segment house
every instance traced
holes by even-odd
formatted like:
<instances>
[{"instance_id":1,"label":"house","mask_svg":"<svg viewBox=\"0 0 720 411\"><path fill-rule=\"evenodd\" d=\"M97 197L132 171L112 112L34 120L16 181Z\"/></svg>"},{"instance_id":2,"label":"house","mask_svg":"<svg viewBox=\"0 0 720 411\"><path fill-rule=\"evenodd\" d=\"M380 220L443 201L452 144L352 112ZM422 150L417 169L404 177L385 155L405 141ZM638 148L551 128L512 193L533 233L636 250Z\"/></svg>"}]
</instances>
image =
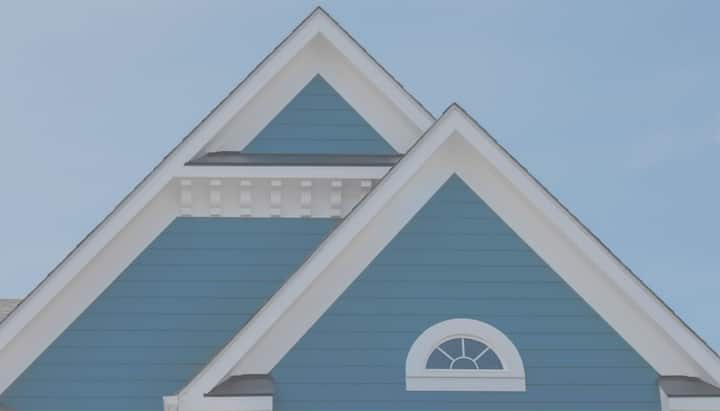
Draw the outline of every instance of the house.
<instances>
[{"instance_id":1,"label":"house","mask_svg":"<svg viewBox=\"0 0 720 411\"><path fill-rule=\"evenodd\" d=\"M0 408L5 410L248 411L401 411L720 410L720 358L464 110L454 104L436 119L322 9L315 10L132 191L0 325Z\"/></svg>"}]
</instances>

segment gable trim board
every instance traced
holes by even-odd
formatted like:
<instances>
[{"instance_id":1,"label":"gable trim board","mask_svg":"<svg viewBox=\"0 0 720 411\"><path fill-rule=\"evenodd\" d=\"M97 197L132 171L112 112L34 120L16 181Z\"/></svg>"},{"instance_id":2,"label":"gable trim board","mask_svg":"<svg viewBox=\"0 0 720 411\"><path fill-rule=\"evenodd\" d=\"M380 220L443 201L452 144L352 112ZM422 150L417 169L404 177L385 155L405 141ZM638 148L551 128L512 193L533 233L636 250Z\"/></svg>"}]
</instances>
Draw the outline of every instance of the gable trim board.
<instances>
[{"instance_id":1,"label":"gable trim board","mask_svg":"<svg viewBox=\"0 0 720 411\"><path fill-rule=\"evenodd\" d=\"M337 50L330 65L323 68L324 78L358 109L398 152L405 152L435 119L351 37L324 11L318 7L284 40L127 195L105 219L99 223L0 325L0 362L5 370L0 375L0 393L4 390L122 271L129 263L178 213L171 194L171 181L177 177L208 173L209 167L189 167L184 164L207 153L207 148L228 123L240 114L271 86L278 84L278 74L291 72L293 61L312 51L306 47L316 40ZM279 112L288 99L271 99L262 108L269 112ZM381 111L391 110L402 118L403 125L393 121L378 124L372 121L389 116ZM355 77L342 78L337 69L352 66ZM317 74L318 67L305 67L307 79ZM362 87L352 88L347 85L364 78ZM78 281L82 273L82 286ZM344 92L356 92L349 96Z\"/></svg>"},{"instance_id":2,"label":"gable trim board","mask_svg":"<svg viewBox=\"0 0 720 411\"><path fill-rule=\"evenodd\" d=\"M469 186L555 271L662 375L680 375L695 376L715 384L720 380L720 359L613 255L493 139L457 105L452 105L404 158L351 213L306 262L261 309L223 350L178 394L184 409L193 411L201 404L196 401L229 375L267 374L431 196L451 175L456 174Z\"/></svg>"}]
</instances>

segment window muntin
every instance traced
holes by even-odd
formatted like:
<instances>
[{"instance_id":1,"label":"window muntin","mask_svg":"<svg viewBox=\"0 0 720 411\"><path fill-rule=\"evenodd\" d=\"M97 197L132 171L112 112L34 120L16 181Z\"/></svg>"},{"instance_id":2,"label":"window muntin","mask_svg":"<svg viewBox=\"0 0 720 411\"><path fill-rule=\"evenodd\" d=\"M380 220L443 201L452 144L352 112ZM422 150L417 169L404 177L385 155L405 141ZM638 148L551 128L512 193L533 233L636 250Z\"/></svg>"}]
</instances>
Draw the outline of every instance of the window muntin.
<instances>
[{"instance_id":1,"label":"window muntin","mask_svg":"<svg viewBox=\"0 0 720 411\"><path fill-rule=\"evenodd\" d=\"M426 369L503 369L502 363L493 350L485 344L476 339L468 337L460 337L448 340L438 345L431 354L426 364Z\"/></svg>"},{"instance_id":2,"label":"window muntin","mask_svg":"<svg viewBox=\"0 0 720 411\"><path fill-rule=\"evenodd\" d=\"M523 361L516 347L506 335L491 325L474 319L450 319L431 326L420 335L411 346L406 361L406 390L411 391L525 391L526 387Z\"/></svg>"}]
</instances>

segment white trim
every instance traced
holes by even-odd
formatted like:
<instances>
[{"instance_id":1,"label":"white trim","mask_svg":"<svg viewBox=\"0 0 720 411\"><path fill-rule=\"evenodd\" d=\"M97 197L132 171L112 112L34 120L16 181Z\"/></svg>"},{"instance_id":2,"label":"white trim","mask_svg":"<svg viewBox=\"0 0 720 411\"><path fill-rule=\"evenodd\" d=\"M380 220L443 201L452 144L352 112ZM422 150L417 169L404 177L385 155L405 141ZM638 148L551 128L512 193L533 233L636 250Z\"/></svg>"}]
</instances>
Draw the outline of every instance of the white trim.
<instances>
[{"instance_id":1,"label":"white trim","mask_svg":"<svg viewBox=\"0 0 720 411\"><path fill-rule=\"evenodd\" d=\"M415 341L409 350L406 362L406 390L411 391L525 391L525 373L522 359L517 349L509 338L499 330L488 324L474 319L452 319L435 324L423 332ZM427 369L426 365L429 357L436 348L445 341L460 337L466 337L481 341L491 349L499 358L503 366L502 370L443 370Z\"/></svg>"},{"instance_id":2,"label":"white trim","mask_svg":"<svg viewBox=\"0 0 720 411\"><path fill-rule=\"evenodd\" d=\"M710 397L699 396L673 397L668 396L661 387L658 387L660 393L661 411L716 411L720 410L720 396Z\"/></svg>"},{"instance_id":3,"label":"white trim","mask_svg":"<svg viewBox=\"0 0 720 411\"><path fill-rule=\"evenodd\" d=\"M373 84L374 94L363 94L353 99L382 97L391 103L379 102L378 106L384 108L390 106L405 113L416 135L410 139L409 126L405 126L404 141L395 142L398 147L410 145L433 121L432 117L388 74L321 9L317 9L295 30L142 181L46 278L0 326L0 361L3 365L3 371L0 375L0 393L4 391L49 345L122 271L137 254L136 248L144 246L176 215L176 201L171 197L166 199L161 194L175 177L183 176L184 164L202 153L204 148L261 92L275 83L275 78L295 57L304 55L309 41L320 39L340 51L353 68ZM149 208L156 215L142 227L136 227L141 214L147 214ZM154 200L162 197L162 206L152 204ZM364 107L372 106L372 102L362 101ZM342 73L334 73L335 77L340 77Z\"/></svg>"},{"instance_id":4,"label":"white trim","mask_svg":"<svg viewBox=\"0 0 720 411\"><path fill-rule=\"evenodd\" d=\"M163 410L166 411L178 411L179 407L178 402L178 397L176 396L163 396Z\"/></svg>"},{"instance_id":5,"label":"white trim","mask_svg":"<svg viewBox=\"0 0 720 411\"><path fill-rule=\"evenodd\" d=\"M720 410L720 397L666 397L661 401L662 405L662 411L716 411Z\"/></svg>"},{"instance_id":6,"label":"white trim","mask_svg":"<svg viewBox=\"0 0 720 411\"><path fill-rule=\"evenodd\" d=\"M202 151L234 151L243 149L314 76L320 75L399 153L405 153L434 121L431 115L427 112L413 99L407 100L408 95L376 62L367 60L367 53L324 13L319 10L288 37L288 43L292 40L293 49L286 48L284 43L275 53L285 61L282 67L273 66L275 70L272 79L237 111L217 132L217 136Z\"/></svg>"},{"instance_id":7,"label":"white trim","mask_svg":"<svg viewBox=\"0 0 720 411\"><path fill-rule=\"evenodd\" d=\"M227 375L261 374L270 372L277 363L433 194L455 172L542 258L662 375L687 375L717 382L720 378L720 359L541 186L458 106L452 105L405 157L356 208L305 263L212 361L179 394L192 396L206 392Z\"/></svg>"},{"instance_id":8,"label":"white trim","mask_svg":"<svg viewBox=\"0 0 720 411\"><path fill-rule=\"evenodd\" d=\"M163 397L165 407L165 411L273 411L273 396L267 395L261 396L247 396L225 397L203 397L193 401L181 399L177 396Z\"/></svg>"},{"instance_id":9,"label":"white trim","mask_svg":"<svg viewBox=\"0 0 720 411\"><path fill-rule=\"evenodd\" d=\"M720 397L669 397L667 403L668 411L716 411L720 410Z\"/></svg>"},{"instance_id":10,"label":"white trim","mask_svg":"<svg viewBox=\"0 0 720 411\"><path fill-rule=\"evenodd\" d=\"M463 376L459 374L470 374L469 370L454 370L457 372L451 373L434 373L438 375L433 375L406 377L406 391L475 391L498 392L522 392L526 391L525 377L504 377L502 372L488 373L497 375L486 375L484 376L472 375Z\"/></svg>"}]
</instances>

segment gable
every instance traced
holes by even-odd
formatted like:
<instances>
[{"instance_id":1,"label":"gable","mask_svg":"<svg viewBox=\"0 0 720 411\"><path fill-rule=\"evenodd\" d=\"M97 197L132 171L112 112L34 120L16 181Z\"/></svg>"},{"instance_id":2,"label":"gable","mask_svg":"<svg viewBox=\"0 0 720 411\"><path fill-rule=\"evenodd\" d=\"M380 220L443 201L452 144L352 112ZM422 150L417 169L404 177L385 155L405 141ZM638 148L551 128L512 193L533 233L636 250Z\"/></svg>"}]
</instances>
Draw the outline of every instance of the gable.
<instances>
[{"instance_id":1,"label":"gable","mask_svg":"<svg viewBox=\"0 0 720 411\"><path fill-rule=\"evenodd\" d=\"M111 409L156 410L162 408L162 396L175 393L206 364L262 305L313 250L335 224L334 219L308 219L178 218L159 235L101 296L86 309L0 397L0 401L17 410L90 410Z\"/></svg>"},{"instance_id":2,"label":"gable","mask_svg":"<svg viewBox=\"0 0 720 411\"><path fill-rule=\"evenodd\" d=\"M392 241L412 217L454 172L535 252L514 258L521 268L533 267L540 257L565 284L493 285L501 298L534 301L538 294L567 297L567 286L619 335L594 338L601 333L567 339L573 350L586 340L590 352L601 343L630 343L635 350L620 362L631 363L640 356L659 374L689 376L713 383L720 381L719 358L578 221L457 105L452 105L437 122L345 32L321 10L316 10L163 160L0 326L0 400L28 408L77 409L86 406L120 408L147 409L159 406L159 394L169 410L197 411L238 409L262 411L272 407L272 398L234 402L205 396L226 377L270 373L322 315L368 266ZM168 264L173 275L184 271L175 267L210 266L204 272L239 261L283 262L286 239L267 239L277 250L265 252L227 248L221 241L209 248L193 249L204 234L187 236L188 247L161 249L137 256L176 216L253 217L300 217L344 216L348 216L314 252L287 252L299 259L286 283L255 289L269 301L220 338L200 326L190 335L179 329L138 330L121 328L113 315L96 323L116 329L74 329L75 324L108 296L147 299L153 303L167 297L178 303L189 293L217 292L221 301L237 290L243 298L255 294L252 287L223 287L222 282L186 287L173 285L152 290L115 281L134 259L145 265ZM397 153L407 153L394 167L372 165L262 164L191 164L193 160L213 153L242 151L299 92L320 73ZM457 269L459 259L481 256L501 263L500 250L442 250L443 243L437 250L406 250L419 262ZM618 400L649 405L646 381L644 373L638 390L617 387ZM180 362L198 366L191 372L162 373L158 384L152 366L163 364L168 355ZM442 298L457 294L460 301L487 291L436 287ZM598 387L562 387L576 398L599 399ZM196 219L195 229L207 223L234 242L236 232L225 232L226 223L218 219ZM64 372L89 359L102 378ZM289 387L284 400L298 409L321 400L289 396ZM391 338L373 354L381 358L405 342ZM153 332L180 331L173 337L157 338L177 345L154 345ZM393 392L378 390L375 399L405 402ZM351 388L338 376L349 398L358 398L362 387ZM405 249L383 266L405 265ZM202 357L180 358L174 355L202 348ZM382 288L368 286L357 297L386 292ZM466 221L447 222L447 228L467 229ZM258 245L252 230L250 237L232 244ZM143 378L128 377L126 364L143 374ZM420 231L435 227L434 219L419 223ZM115 362L129 357L115 349L128 350L136 362ZM428 292L408 283L405 292ZM55 374L44 374L44 364L55 368ZM57 354L57 348L75 351L72 355ZM270 222L263 232L278 233ZM304 118L292 127L312 125ZM628 352L627 347L618 345L614 351ZM306 357L322 363L324 356ZM573 401L556 402L561 409ZM452 212L464 215L465 205ZM143 357L155 349L158 357ZM501 307L511 314L514 305ZM559 397L549 394L546 404ZM43 363L49 357L59 363ZM568 307L557 305L560 314ZM448 311L458 307L448 302Z\"/></svg>"},{"instance_id":3,"label":"gable","mask_svg":"<svg viewBox=\"0 0 720 411\"><path fill-rule=\"evenodd\" d=\"M389 167L190 167L185 164L210 152L240 150L244 148L315 75L320 74L399 152L405 152L434 121L434 117L421 105L343 29L323 9L317 8L297 27L204 118L159 163L48 275L11 315L0 324L0 392L4 392L13 382L124 270L150 241L176 217L186 214L185 202L208 204L210 212L203 215L215 215L220 211L215 202L229 200L239 215L245 215L246 190L240 188L248 179L261 177L267 180L279 178L303 179L299 185L308 184L304 179L318 177L333 179L329 196L315 199L313 185L311 206L322 202L322 209L339 209L347 204L339 187L348 175L363 174L359 178L371 180L381 177ZM193 199L181 184L200 176L209 187L206 198ZM362 180L360 192L366 191L373 183ZM286 200L270 191L270 203L277 199ZM308 199L304 192L299 192L299 204ZM298 214L307 215L307 207L303 207ZM225 187L232 188L225 197ZM342 210L329 215L342 215ZM265 181L271 186L277 181Z\"/></svg>"},{"instance_id":4,"label":"gable","mask_svg":"<svg viewBox=\"0 0 720 411\"><path fill-rule=\"evenodd\" d=\"M718 357L705 345L614 256L493 139L457 105L452 105L423 137L330 235L325 242L224 349L174 398L187 410L203 410L202 395L229 376L270 373L325 313L397 236L411 219L453 174L458 175L517 236L563 281L565 285L617 333L616 340L633 348L632 355L643 360L656 374L695 376L711 383L718 370ZM425 261L433 255L432 249L416 256L417 261ZM517 289L528 293L554 286L538 286ZM462 230L465 223L449 223L450 228ZM443 257L442 264L454 265L452 258ZM461 298L466 298L467 291L457 290ZM594 336L578 337L594 342ZM454 250L453 255L462 256L461 250Z\"/></svg>"},{"instance_id":5,"label":"gable","mask_svg":"<svg viewBox=\"0 0 720 411\"><path fill-rule=\"evenodd\" d=\"M365 154L388 155L397 153L359 113L320 75L316 75L242 151L247 153L274 154Z\"/></svg>"},{"instance_id":6,"label":"gable","mask_svg":"<svg viewBox=\"0 0 720 411\"><path fill-rule=\"evenodd\" d=\"M487 406L497 410L559 410L564 409L659 410L659 397L655 371L584 301L507 226L457 175L446 182L276 366L272 372L278 388L274 403L277 410L341 409L350 410L366 409L370 403L375 409L474 410ZM452 318L470 318L489 323L505 333L518 348L525 364L528 391L513 393L471 392L417 392L405 390L404 370L407 353L414 340L431 325Z\"/></svg>"}]
</instances>

